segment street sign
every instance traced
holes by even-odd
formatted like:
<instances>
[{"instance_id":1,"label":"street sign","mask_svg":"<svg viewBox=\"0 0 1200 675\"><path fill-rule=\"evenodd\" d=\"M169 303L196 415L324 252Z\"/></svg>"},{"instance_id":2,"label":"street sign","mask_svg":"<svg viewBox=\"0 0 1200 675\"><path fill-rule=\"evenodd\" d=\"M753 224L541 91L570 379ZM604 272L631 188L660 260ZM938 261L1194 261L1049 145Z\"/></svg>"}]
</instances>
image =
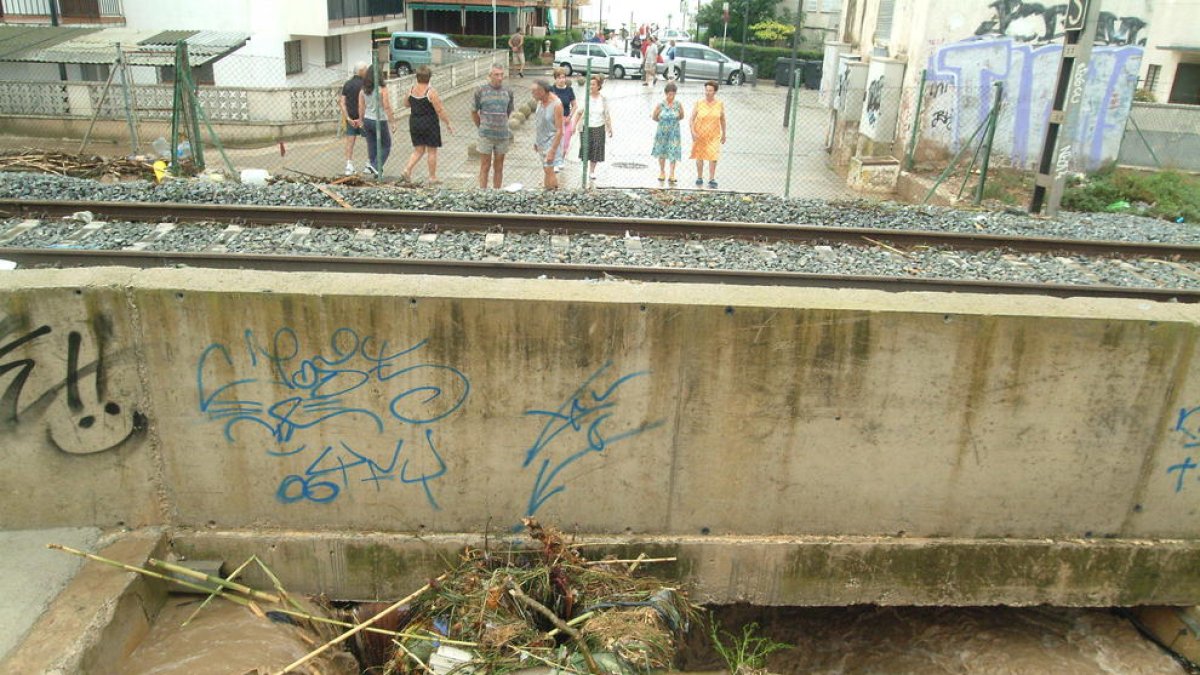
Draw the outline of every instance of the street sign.
<instances>
[{"instance_id":1,"label":"street sign","mask_svg":"<svg viewBox=\"0 0 1200 675\"><path fill-rule=\"evenodd\" d=\"M1087 12L1087 6L1088 0L1069 0L1064 21L1064 28L1068 31L1073 31L1082 30Z\"/></svg>"},{"instance_id":2,"label":"street sign","mask_svg":"<svg viewBox=\"0 0 1200 675\"><path fill-rule=\"evenodd\" d=\"M723 2L722 7L722 12L723 22L728 23L730 18L730 2Z\"/></svg>"}]
</instances>

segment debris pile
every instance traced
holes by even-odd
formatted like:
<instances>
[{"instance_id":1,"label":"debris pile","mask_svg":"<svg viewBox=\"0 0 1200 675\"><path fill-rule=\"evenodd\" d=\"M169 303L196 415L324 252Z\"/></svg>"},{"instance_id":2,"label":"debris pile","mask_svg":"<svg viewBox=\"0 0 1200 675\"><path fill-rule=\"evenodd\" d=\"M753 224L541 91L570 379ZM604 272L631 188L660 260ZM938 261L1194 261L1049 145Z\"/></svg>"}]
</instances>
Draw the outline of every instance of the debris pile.
<instances>
[{"instance_id":1,"label":"debris pile","mask_svg":"<svg viewBox=\"0 0 1200 675\"><path fill-rule=\"evenodd\" d=\"M459 566L408 606L406 636L397 639L389 667L395 673L595 673L630 675L670 669L678 641L695 615L681 591L664 586L653 578L633 575L644 559L627 561L605 560L589 561L565 543L560 533L526 518L525 524L536 548L499 554L476 550L466 552Z\"/></svg>"},{"instance_id":2,"label":"debris pile","mask_svg":"<svg viewBox=\"0 0 1200 675\"><path fill-rule=\"evenodd\" d=\"M47 173L78 178L116 180L132 178L148 180L154 179L154 172L151 161L135 157L131 158L120 157L108 158L93 155L73 154L32 149L0 151L0 171L13 171Z\"/></svg>"},{"instance_id":3,"label":"debris pile","mask_svg":"<svg viewBox=\"0 0 1200 675\"><path fill-rule=\"evenodd\" d=\"M501 550L467 548L451 569L395 603L363 603L349 610L335 610L323 596L310 603L291 596L267 566L254 555L227 577L220 576L218 561L211 573L152 558L145 567L136 567L58 545L56 549L178 585L208 598L187 612L184 628L217 597L247 610L260 621L294 627L285 637L308 643L315 648L285 665L275 663L253 669L260 673L351 673L359 666L367 672L448 675L516 674L523 675L643 675L670 669L678 648L697 612L679 589L667 586L652 577L636 575L640 566L676 560L672 558L652 558L588 560L554 528L524 519L530 542ZM257 590L233 580L251 565L256 565L274 585L274 592ZM205 640L221 642L223 633L209 621ZM246 632L244 627L226 639L237 640Z\"/></svg>"}]
</instances>

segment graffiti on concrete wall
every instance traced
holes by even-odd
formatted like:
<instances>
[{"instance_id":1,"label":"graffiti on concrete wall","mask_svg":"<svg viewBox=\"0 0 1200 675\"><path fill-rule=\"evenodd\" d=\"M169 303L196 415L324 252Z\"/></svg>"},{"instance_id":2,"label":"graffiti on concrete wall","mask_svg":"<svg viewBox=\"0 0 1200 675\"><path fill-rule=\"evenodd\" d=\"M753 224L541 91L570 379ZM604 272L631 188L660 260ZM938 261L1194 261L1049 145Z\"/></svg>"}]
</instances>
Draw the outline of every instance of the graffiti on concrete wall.
<instances>
[{"instance_id":1,"label":"graffiti on concrete wall","mask_svg":"<svg viewBox=\"0 0 1200 675\"><path fill-rule=\"evenodd\" d=\"M1002 35L1025 43L1048 43L1061 40L1065 32L1065 21L1070 10L1069 3L1045 4L1020 0L996 0L987 6L992 10L990 16L982 22L975 31L976 35ZM1095 45L1145 45L1147 23L1142 16L1119 14L1102 10L1099 15Z\"/></svg>"},{"instance_id":2,"label":"graffiti on concrete wall","mask_svg":"<svg viewBox=\"0 0 1200 675\"><path fill-rule=\"evenodd\" d=\"M0 319L0 427L11 432L30 425L45 427L51 445L62 452L77 455L94 454L116 449L144 430L146 419L135 408L134 403L110 392L111 361L120 355L111 351L112 325L109 317L98 316L92 321L87 335L81 330L56 331L49 323L33 327L26 318L9 315Z\"/></svg>"},{"instance_id":3,"label":"graffiti on concrete wall","mask_svg":"<svg viewBox=\"0 0 1200 675\"><path fill-rule=\"evenodd\" d=\"M447 473L443 447L437 436L438 423L460 411L472 389L468 377L450 365L424 362L421 355L427 340L398 348L385 340L344 327L333 331L323 349L304 354L296 331L283 326L265 339L248 328L239 343L213 343L203 350L196 365L197 406L209 421L221 423L226 442L260 447L265 454L282 459L295 471L282 478L274 493L282 503L331 503L355 486L365 484L380 492L388 484L419 487L431 508L440 509L432 484Z\"/></svg>"},{"instance_id":4,"label":"graffiti on concrete wall","mask_svg":"<svg viewBox=\"0 0 1200 675\"><path fill-rule=\"evenodd\" d=\"M1054 44L1038 46L1009 39L972 39L938 46L929 58L922 125L923 142L956 152L986 119L994 101L994 82L1003 82L1005 94L995 140L994 158L1008 158L1013 166L1032 168L1036 165L1049 119L1062 46ZM1068 138L1074 150L1072 169L1093 170L1117 157L1137 80L1143 49L1136 46L1095 47L1073 104L1079 105L1079 123Z\"/></svg>"},{"instance_id":5,"label":"graffiti on concrete wall","mask_svg":"<svg viewBox=\"0 0 1200 675\"><path fill-rule=\"evenodd\" d=\"M1199 465L1194 461L1190 451L1196 448L1200 448L1200 407L1180 409L1173 431L1180 435L1182 448L1190 453L1182 461L1167 468L1166 473L1174 479L1173 487L1176 494L1184 491L1185 481L1191 478L1198 478L1200 474L1189 476L1189 472L1194 471Z\"/></svg>"},{"instance_id":6,"label":"graffiti on concrete wall","mask_svg":"<svg viewBox=\"0 0 1200 675\"><path fill-rule=\"evenodd\" d=\"M532 445L526 450L522 467L526 469L533 467L537 471L525 514L532 517L549 499L566 490L562 475L563 471L575 464L664 424L663 420L648 422L618 422L617 415L622 408L621 389L634 381L649 375L649 371L638 371L619 376L610 360L593 373L564 401L554 409L533 409L525 411L525 415L544 419L544 423ZM631 405L626 400L623 407L628 411Z\"/></svg>"}]
</instances>

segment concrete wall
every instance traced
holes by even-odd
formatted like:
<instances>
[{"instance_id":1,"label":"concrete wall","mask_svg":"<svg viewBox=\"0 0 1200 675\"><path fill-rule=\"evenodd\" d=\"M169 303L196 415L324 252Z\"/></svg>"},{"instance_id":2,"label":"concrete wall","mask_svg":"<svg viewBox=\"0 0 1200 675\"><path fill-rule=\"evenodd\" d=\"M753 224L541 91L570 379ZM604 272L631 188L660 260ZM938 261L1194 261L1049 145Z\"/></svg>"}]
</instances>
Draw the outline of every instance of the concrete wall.
<instances>
[{"instance_id":1,"label":"concrete wall","mask_svg":"<svg viewBox=\"0 0 1200 675\"><path fill-rule=\"evenodd\" d=\"M4 449L8 469L0 474L4 527L164 523L189 528L455 533L505 529L530 514L582 532L666 537L883 537L889 540L1102 540L1132 561L1148 538L1173 538L1194 562L1200 489L1195 466L1198 308L1168 304L785 289L186 271L16 271L0 277L6 398L20 413ZM1200 595L1199 581L1121 597L1132 600ZM988 598L1048 601L1013 578ZM802 584L759 596L778 603L804 596ZM1084 577L1073 601L1097 595ZM796 564L785 544L775 565Z\"/></svg>"}]
</instances>

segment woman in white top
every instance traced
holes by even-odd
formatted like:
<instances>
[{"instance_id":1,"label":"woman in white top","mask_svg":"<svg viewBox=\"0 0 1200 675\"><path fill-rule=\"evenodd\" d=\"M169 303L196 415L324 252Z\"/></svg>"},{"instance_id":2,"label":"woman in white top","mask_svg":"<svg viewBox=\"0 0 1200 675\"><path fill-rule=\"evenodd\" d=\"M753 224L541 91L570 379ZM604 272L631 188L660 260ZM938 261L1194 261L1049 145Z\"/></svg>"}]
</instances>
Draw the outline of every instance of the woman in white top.
<instances>
[{"instance_id":1,"label":"woman in white top","mask_svg":"<svg viewBox=\"0 0 1200 675\"><path fill-rule=\"evenodd\" d=\"M368 146L369 163L365 170L368 175L380 177L391 150L392 140L389 126L394 126L394 115L390 99L387 93L385 81L379 79L377 87L375 67L371 66L367 70L359 97L359 108L364 136Z\"/></svg>"},{"instance_id":2,"label":"woman in white top","mask_svg":"<svg viewBox=\"0 0 1200 675\"><path fill-rule=\"evenodd\" d=\"M587 112L587 141L585 145L581 140L580 160L589 162L589 172L590 180L595 181L597 164L605 160L605 136L611 137L613 133L607 98L601 94L604 79L598 75L593 75L590 84L589 99L583 102L577 102L574 117L576 128Z\"/></svg>"}]
</instances>

